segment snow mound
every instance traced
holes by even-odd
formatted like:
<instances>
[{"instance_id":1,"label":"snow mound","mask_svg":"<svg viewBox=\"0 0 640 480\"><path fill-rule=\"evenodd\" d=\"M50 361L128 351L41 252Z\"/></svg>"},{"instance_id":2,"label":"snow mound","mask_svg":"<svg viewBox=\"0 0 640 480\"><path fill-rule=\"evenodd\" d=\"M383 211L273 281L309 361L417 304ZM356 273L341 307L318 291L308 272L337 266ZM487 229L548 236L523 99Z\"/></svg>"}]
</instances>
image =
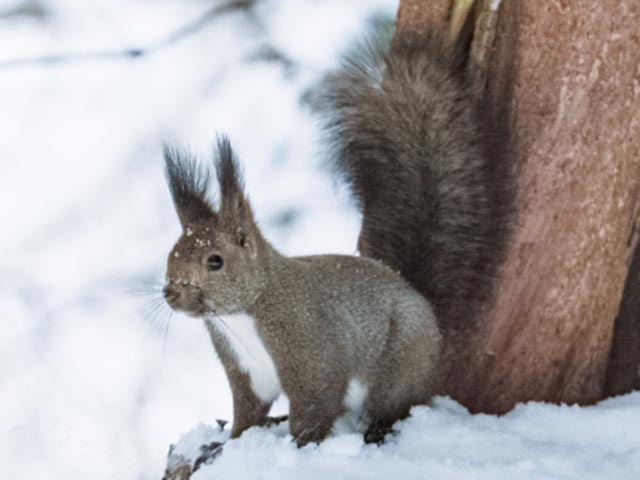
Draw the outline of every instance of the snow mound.
<instances>
[{"instance_id":1,"label":"snow mound","mask_svg":"<svg viewBox=\"0 0 640 480\"><path fill-rule=\"evenodd\" d=\"M358 479L422 479L490 480L595 479L637 480L640 475L640 392L606 401L594 407L561 406L539 403L520 405L505 416L473 415L451 399L438 397L431 407L415 407L409 418L396 424L396 433L389 436L383 446L365 445L360 434L343 434L330 437L320 445L309 445L300 449L294 445L286 423L270 428L253 428L244 433L241 438L226 442L220 456L208 465L204 465L193 474L193 480L236 479ZM203 427L199 426L181 439L182 453L193 456L200 454L199 445L219 438L219 430L210 429L214 438L203 437ZM184 445L191 445L191 453L185 451Z\"/></svg>"}]
</instances>

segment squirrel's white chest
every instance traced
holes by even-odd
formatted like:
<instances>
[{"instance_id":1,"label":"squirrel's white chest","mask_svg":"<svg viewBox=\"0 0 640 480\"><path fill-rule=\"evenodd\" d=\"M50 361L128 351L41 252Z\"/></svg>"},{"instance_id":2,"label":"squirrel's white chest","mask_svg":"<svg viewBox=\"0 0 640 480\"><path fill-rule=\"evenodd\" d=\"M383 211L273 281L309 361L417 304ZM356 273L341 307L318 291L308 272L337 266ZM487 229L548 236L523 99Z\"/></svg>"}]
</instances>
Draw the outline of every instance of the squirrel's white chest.
<instances>
[{"instance_id":1,"label":"squirrel's white chest","mask_svg":"<svg viewBox=\"0 0 640 480\"><path fill-rule=\"evenodd\" d=\"M224 336L235 356L240 369L250 376L252 389L259 398L266 403L272 402L281 393L281 386L273 360L257 331L254 318L244 313L223 316L219 318L214 318L212 322L220 333Z\"/></svg>"}]
</instances>

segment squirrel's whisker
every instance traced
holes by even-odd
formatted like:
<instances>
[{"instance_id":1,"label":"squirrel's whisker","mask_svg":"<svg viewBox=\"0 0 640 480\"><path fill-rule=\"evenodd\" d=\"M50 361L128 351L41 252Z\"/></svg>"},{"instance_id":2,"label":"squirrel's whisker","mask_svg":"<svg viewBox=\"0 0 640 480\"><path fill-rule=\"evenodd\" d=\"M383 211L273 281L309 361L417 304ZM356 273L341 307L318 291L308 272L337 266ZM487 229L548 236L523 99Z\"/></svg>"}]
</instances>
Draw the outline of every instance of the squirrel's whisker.
<instances>
[{"instance_id":1,"label":"squirrel's whisker","mask_svg":"<svg viewBox=\"0 0 640 480\"><path fill-rule=\"evenodd\" d=\"M136 310L138 318L146 325L147 332L154 332L157 336L161 330L160 326L161 324L160 312L164 309L171 311L166 304L165 299L160 296L151 299Z\"/></svg>"},{"instance_id":2,"label":"squirrel's whisker","mask_svg":"<svg viewBox=\"0 0 640 480\"><path fill-rule=\"evenodd\" d=\"M162 345L163 352L165 351L166 347L167 338L168 336L173 312L169 309L168 308L168 312L166 312L164 317L163 319L164 327L164 331Z\"/></svg>"}]
</instances>

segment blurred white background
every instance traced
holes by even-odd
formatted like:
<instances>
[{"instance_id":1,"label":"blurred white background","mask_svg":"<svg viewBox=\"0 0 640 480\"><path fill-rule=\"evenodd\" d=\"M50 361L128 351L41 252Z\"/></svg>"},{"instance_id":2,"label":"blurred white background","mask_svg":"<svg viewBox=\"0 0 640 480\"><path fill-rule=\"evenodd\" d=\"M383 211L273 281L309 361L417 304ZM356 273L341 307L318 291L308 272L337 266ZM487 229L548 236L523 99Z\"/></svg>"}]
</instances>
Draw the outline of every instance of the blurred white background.
<instances>
[{"instance_id":1,"label":"blurred white background","mask_svg":"<svg viewBox=\"0 0 640 480\"><path fill-rule=\"evenodd\" d=\"M165 309L154 309L153 296L139 294L163 279L166 256L180 230L164 181L160 151L163 140L184 144L207 159L216 132L227 131L245 167L248 189L266 236L285 253L354 252L358 221L345 196L332 182L319 154L316 122L303 97L372 21L394 16L398 0L256 0L248 10L221 12L180 40L162 45L155 43L198 19L226 0L0 0L0 403L0 479L160 479L169 443L199 422L212 422L214 418L232 418L228 385L202 325L193 319L174 315L167 329ZM84 55L88 52L116 52L153 45L158 46L140 57Z\"/></svg>"}]
</instances>

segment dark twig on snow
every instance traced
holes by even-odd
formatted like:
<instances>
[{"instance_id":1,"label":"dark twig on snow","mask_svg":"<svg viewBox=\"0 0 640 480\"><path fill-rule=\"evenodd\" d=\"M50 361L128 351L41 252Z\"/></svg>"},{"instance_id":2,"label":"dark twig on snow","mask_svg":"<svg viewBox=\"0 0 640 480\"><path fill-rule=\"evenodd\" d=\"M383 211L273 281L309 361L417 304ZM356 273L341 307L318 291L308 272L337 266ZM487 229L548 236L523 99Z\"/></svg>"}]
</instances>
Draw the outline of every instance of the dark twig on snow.
<instances>
[{"instance_id":1,"label":"dark twig on snow","mask_svg":"<svg viewBox=\"0 0 640 480\"><path fill-rule=\"evenodd\" d=\"M6 69L27 66L49 66L75 63L84 61L116 59L137 59L156 52L164 48L177 43L184 39L197 33L218 17L231 12L249 10L258 0L230 0L206 11L202 15L163 37L142 47L133 47L121 49L87 52L55 54L13 59L0 61L0 69Z\"/></svg>"},{"instance_id":2,"label":"dark twig on snow","mask_svg":"<svg viewBox=\"0 0 640 480\"><path fill-rule=\"evenodd\" d=\"M297 66L293 60L280 51L268 45L264 45L253 53L248 59L252 61L272 63L280 64L286 73L290 74L294 73Z\"/></svg>"},{"instance_id":3,"label":"dark twig on snow","mask_svg":"<svg viewBox=\"0 0 640 480\"><path fill-rule=\"evenodd\" d=\"M5 19L13 17L22 17L43 18L48 15L48 11L39 0L28 0L22 4L8 10L0 12L0 19Z\"/></svg>"}]
</instances>

